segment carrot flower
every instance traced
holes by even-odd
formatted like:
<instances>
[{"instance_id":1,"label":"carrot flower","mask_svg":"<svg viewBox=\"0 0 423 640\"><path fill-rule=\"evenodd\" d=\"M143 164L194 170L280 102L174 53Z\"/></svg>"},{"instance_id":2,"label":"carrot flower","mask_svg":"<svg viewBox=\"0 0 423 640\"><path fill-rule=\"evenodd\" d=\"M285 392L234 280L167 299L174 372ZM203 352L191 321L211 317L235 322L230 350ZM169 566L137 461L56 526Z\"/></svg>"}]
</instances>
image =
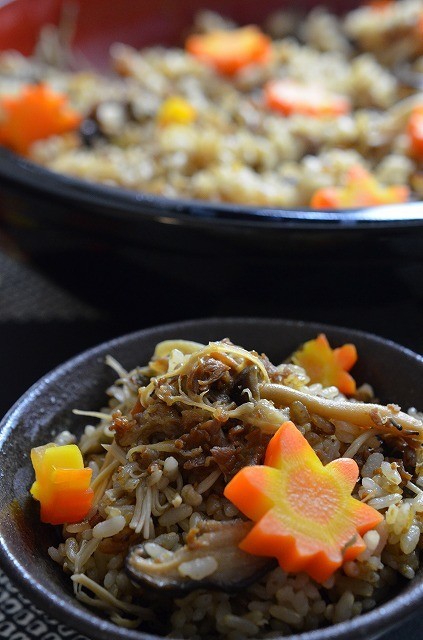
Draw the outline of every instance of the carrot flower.
<instances>
[{"instance_id":1,"label":"carrot flower","mask_svg":"<svg viewBox=\"0 0 423 640\"><path fill-rule=\"evenodd\" d=\"M82 116L69 106L67 96L54 91L47 84L27 85L18 96L5 96L0 99L0 143L14 151L23 155L27 155L31 146L35 141L71 131L77 128L82 120Z\"/></svg>"},{"instance_id":2,"label":"carrot flower","mask_svg":"<svg viewBox=\"0 0 423 640\"><path fill-rule=\"evenodd\" d=\"M376 177L360 166L353 166L348 172L346 178L345 185L322 188L317 190L313 195L310 202L310 207L314 209L332 209L367 206L372 206L392 204L405 202L409 199L410 193L408 186L404 185L390 185L386 186L379 183Z\"/></svg>"},{"instance_id":3,"label":"carrot flower","mask_svg":"<svg viewBox=\"0 0 423 640\"><path fill-rule=\"evenodd\" d=\"M264 465L243 467L225 487L224 495L248 517L256 523L239 545L241 549L255 555L276 557L285 572L306 572L319 583L325 582L345 561L355 559L366 547L361 535L378 525L384 518L379 512L351 496L358 477L359 470L355 461L349 458L337 459L324 466L312 448L292 422L284 422L268 445Z\"/></svg>"},{"instance_id":4,"label":"carrot flower","mask_svg":"<svg viewBox=\"0 0 423 640\"><path fill-rule=\"evenodd\" d=\"M294 114L301 114L316 118L335 117L342 115L349 112L351 108L350 102L348 98L344 96L332 93L317 84L305 84L290 78L283 78L269 81L264 88L264 96L267 106L271 109L279 112L285 116L290 116Z\"/></svg>"},{"instance_id":5,"label":"carrot flower","mask_svg":"<svg viewBox=\"0 0 423 640\"><path fill-rule=\"evenodd\" d=\"M225 75L234 75L243 68L252 64L262 64L268 62L271 56L271 40L257 27L253 25L237 28L239 29L219 30L204 34L194 34L187 39L185 47L188 52L207 64L213 67L219 72Z\"/></svg>"},{"instance_id":6,"label":"carrot flower","mask_svg":"<svg viewBox=\"0 0 423 640\"><path fill-rule=\"evenodd\" d=\"M294 363L304 368L312 383L320 383L324 386L337 386L340 391L345 394L350 395L354 394L356 390L356 384L354 379L348 372L353 367L357 360L357 352L354 344L346 344L338 348L332 349L325 334L321 334L315 339L305 342L303 346L293 354L292 359Z\"/></svg>"}]
</instances>

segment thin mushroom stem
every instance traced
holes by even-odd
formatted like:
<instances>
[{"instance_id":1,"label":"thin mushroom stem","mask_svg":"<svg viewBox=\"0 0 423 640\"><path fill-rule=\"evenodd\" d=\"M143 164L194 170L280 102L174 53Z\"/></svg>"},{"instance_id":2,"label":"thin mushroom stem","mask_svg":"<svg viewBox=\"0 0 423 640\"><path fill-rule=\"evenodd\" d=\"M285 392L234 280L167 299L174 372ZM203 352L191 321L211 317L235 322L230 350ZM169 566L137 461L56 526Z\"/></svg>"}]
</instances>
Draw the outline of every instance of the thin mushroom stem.
<instances>
[{"instance_id":1,"label":"thin mushroom stem","mask_svg":"<svg viewBox=\"0 0 423 640\"><path fill-rule=\"evenodd\" d=\"M288 386L270 383L260 385L260 396L273 402L278 408L290 406L294 401L300 401L308 410L330 420L343 420L365 429L374 429L382 433L390 433L423 442L423 422L390 405L386 406L377 404L343 400L331 400L299 391Z\"/></svg>"}]
</instances>

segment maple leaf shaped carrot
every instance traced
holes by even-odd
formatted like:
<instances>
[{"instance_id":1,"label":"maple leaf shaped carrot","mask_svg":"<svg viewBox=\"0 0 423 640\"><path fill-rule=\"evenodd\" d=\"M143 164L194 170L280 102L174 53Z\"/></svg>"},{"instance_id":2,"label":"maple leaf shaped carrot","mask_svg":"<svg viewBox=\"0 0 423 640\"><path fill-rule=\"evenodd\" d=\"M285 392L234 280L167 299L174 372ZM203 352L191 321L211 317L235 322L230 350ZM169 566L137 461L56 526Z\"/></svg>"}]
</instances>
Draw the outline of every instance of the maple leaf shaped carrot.
<instances>
[{"instance_id":1,"label":"maple leaf shaped carrot","mask_svg":"<svg viewBox=\"0 0 423 640\"><path fill-rule=\"evenodd\" d=\"M243 68L251 64L263 64L269 61L271 54L271 40L257 26L249 25L244 27L228 30L218 30L204 34L194 34L187 39L185 47L188 52L225 75L234 75Z\"/></svg>"},{"instance_id":2,"label":"maple leaf shaped carrot","mask_svg":"<svg viewBox=\"0 0 423 640\"><path fill-rule=\"evenodd\" d=\"M357 165L350 168L346 176L346 181L344 186L325 187L317 190L313 195L310 202L310 207L314 209L332 209L401 203L405 202L409 199L410 193L408 186L404 185L383 185L379 183L375 176L370 173L363 167Z\"/></svg>"},{"instance_id":3,"label":"maple leaf shaped carrot","mask_svg":"<svg viewBox=\"0 0 423 640\"><path fill-rule=\"evenodd\" d=\"M0 143L14 151L23 155L27 155L32 144L37 140L60 134L76 129L82 120L82 116L69 106L67 96L54 91L46 84L26 85L18 96L4 96L0 101Z\"/></svg>"},{"instance_id":4,"label":"maple leaf shaped carrot","mask_svg":"<svg viewBox=\"0 0 423 640\"><path fill-rule=\"evenodd\" d=\"M291 78L272 79L264 85L264 97L266 105L270 108L281 113L285 116L290 116L294 114L301 114L312 117L320 118L329 117L336 117L349 112L351 108L350 100L347 97L333 93L318 84L306 84Z\"/></svg>"},{"instance_id":5,"label":"maple leaf shaped carrot","mask_svg":"<svg viewBox=\"0 0 423 640\"><path fill-rule=\"evenodd\" d=\"M338 348L332 349L327 339L326 335L322 333L315 339L305 342L300 349L293 354L292 359L294 363L304 368L312 383L320 383L324 386L330 386L335 385L343 393L350 396L356 392L356 384L354 378L348 373L357 360L357 352L354 344L346 344Z\"/></svg>"},{"instance_id":6,"label":"maple leaf shaped carrot","mask_svg":"<svg viewBox=\"0 0 423 640\"><path fill-rule=\"evenodd\" d=\"M227 485L223 493L239 510L256 523L239 545L241 549L254 555L276 557L285 572L306 572L318 583L326 581L345 561L355 559L366 547L361 535L378 525L384 518L379 512L351 496L359 473L357 463L349 458L337 459L324 466L310 445L292 422L285 422L274 435L267 448L264 465L250 466L242 468Z\"/></svg>"}]
</instances>

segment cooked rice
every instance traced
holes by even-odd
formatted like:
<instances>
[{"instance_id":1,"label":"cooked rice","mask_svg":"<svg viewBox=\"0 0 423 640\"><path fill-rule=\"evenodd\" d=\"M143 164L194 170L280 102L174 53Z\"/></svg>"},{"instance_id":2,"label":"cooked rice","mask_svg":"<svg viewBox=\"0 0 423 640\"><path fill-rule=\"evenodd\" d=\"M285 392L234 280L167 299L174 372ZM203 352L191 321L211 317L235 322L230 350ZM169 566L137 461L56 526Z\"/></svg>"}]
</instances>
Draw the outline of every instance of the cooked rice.
<instances>
[{"instance_id":1,"label":"cooked rice","mask_svg":"<svg viewBox=\"0 0 423 640\"><path fill-rule=\"evenodd\" d=\"M320 188L344 184L348 170L353 166L360 165L372 171L383 185L404 184L410 187L412 199L422 199L421 163L412 155L405 130L408 116L416 104L423 105L423 95L403 82L397 75L398 64L411 64L416 71L422 67L422 40L417 25L423 10L423 0L400 0L381 11L364 5L343 16L333 15L319 6L304 17L285 10L269 17L263 26L273 38L274 59L264 67L248 67L229 80L219 75L180 48L150 47L140 51L117 42L110 50L112 73L107 77L91 71L72 72L51 65L64 57L53 46L59 40L51 28L41 34L41 45L33 58L26 59L15 51L0 54L0 95L16 92L29 79L46 80L55 88L68 94L72 103L85 117L81 131L40 141L31 148L31 158L53 170L87 180L167 196L275 207L307 207L314 192ZM347 97L353 105L352 112L329 120L298 115L283 117L267 109L261 97L261 90L267 79L285 76L308 83L318 81L321 86ZM163 126L158 123L159 108L170 95L186 99L198 116L193 123ZM233 27L234 23L209 11L197 16L193 30L201 32Z\"/></svg>"},{"instance_id":2,"label":"cooked rice","mask_svg":"<svg viewBox=\"0 0 423 640\"><path fill-rule=\"evenodd\" d=\"M384 431L374 414L374 429L341 420L332 420L310 412L300 401L275 406L256 393L270 384L301 390L306 397L357 407L363 392L372 401L370 386L358 390L356 399L348 400L335 388L310 383L305 371L292 363L274 366L265 358L224 341L203 345L181 341L160 342L148 366L127 372L110 357L106 361L120 376L109 389L110 404L100 412L99 426L88 425L79 442L86 463L94 468L95 503L84 522L63 526L63 542L48 553L72 578L75 595L81 602L103 611L118 625L143 629L176 638L268 638L313 629L351 619L382 602L402 576L411 580L418 569L423 527L423 492L422 415L414 407L406 416L395 404L380 408L381 412L388 410L414 428L394 432L387 424ZM286 574L279 566L236 594L199 587L184 597L166 598L131 581L124 568L128 548L146 541L145 552L156 562L171 559L193 530L203 521L232 522L241 515L223 495L226 477L237 470L209 454L206 462L201 457L201 447L189 440L198 425L210 423L209 416L218 415L225 425L239 425L260 433L266 443L272 434L261 432L257 406L272 423L274 432L284 419L292 419L325 464L341 456L353 456L360 469L360 478L353 495L384 513L383 523L363 536L367 548L356 560L347 562L321 586L304 573ZM227 366L248 391L239 405L217 395L210 364ZM184 562L179 568L180 575L196 581L214 574L217 564L212 550L202 558ZM241 378L246 370L253 371L251 378ZM216 375L225 376L226 368L221 367ZM157 421L148 422L148 411ZM196 460L191 468L184 463ZM161 606L169 613L163 616Z\"/></svg>"}]
</instances>

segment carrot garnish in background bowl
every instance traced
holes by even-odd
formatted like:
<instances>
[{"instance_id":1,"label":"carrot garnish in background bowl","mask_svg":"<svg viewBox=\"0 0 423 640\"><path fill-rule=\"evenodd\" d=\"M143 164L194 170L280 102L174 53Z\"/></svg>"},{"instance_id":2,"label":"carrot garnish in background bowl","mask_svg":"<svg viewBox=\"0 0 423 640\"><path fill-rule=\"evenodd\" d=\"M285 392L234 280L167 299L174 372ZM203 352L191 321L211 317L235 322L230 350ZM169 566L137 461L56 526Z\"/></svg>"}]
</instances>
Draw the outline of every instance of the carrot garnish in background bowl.
<instances>
[{"instance_id":1,"label":"carrot garnish in background bowl","mask_svg":"<svg viewBox=\"0 0 423 640\"><path fill-rule=\"evenodd\" d=\"M360 166L355 166L350 168L346 176L346 181L344 186L334 186L318 189L313 195L310 202L310 207L314 209L332 209L382 205L390 204L403 203L408 201L410 196L410 191L408 186L404 185L390 185L386 186L379 183L376 177Z\"/></svg>"},{"instance_id":2,"label":"carrot garnish in background bowl","mask_svg":"<svg viewBox=\"0 0 423 640\"><path fill-rule=\"evenodd\" d=\"M382 13L389 10L395 6L395 0L371 0L368 2L364 3L364 6L367 7L373 11Z\"/></svg>"},{"instance_id":3,"label":"carrot garnish in background bowl","mask_svg":"<svg viewBox=\"0 0 423 640\"><path fill-rule=\"evenodd\" d=\"M313 117L335 117L348 113L351 108L350 100L344 96L330 92L319 85L308 84L302 83L291 78L284 78L268 81L264 87L264 95L266 104L269 108L279 112L286 116L297 114L307 115Z\"/></svg>"},{"instance_id":4,"label":"carrot garnish in background bowl","mask_svg":"<svg viewBox=\"0 0 423 640\"><path fill-rule=\"evenodd\" d=\"M416 159L423 160L423 104L413 110L407 122L407 133L409 141L411 155L412 154ZM423 20L422 22L422 34L423 32Z\"/></svg>"},{"instance_id":5,"label":"carrot garnish in background bowl","mask_svg":"<svg viewBox=\"0 0 423 640\"><path fill-rule=\"evenodd\" d=\"M344 562L353 560L367 548L361 536L384 520L381 513L350 495L358 479L359 471L357 463L351 458L338 458L324 466L310 444L293 423L288 421L279 428L267 447L264 464L244 467L233 478L224 489L224 494L239 510L256 523L239 545L241 549L254 555L276 557L285 572L305 572L319 583L326 581Z\"/></svg>"},{"instance_id":6,"label":"carrot garnish in background bowl","mask_svg":"<svg viewBox=\"0 0 423 640\"><path fill-rule=\"evenodd\" d=\"M17 96L3 96L0 100L0 143L14 151L23 155L27 155L31 146L35 141L68 132L76 129L82 120L82 116L69 105L67 96L61 93L53 91L47 84L26 85Z\"/></svg>"},{"instance_id":7,"label":"carrot garnish in background bowl","mask_svg":"<svg viewBox=\"0 0 423 640\"><path fill-rule=\"evenodd\" d=\"M269 61L271 57L271 39L262 32L258 27L251 25L236 29L226 30L219 30L204 34L195 34L187 38L185 46L186 51L213 67L219 72L225 75L233 75L242 69L252 64L263 64Z\"/></svg>"}]
</instances>

